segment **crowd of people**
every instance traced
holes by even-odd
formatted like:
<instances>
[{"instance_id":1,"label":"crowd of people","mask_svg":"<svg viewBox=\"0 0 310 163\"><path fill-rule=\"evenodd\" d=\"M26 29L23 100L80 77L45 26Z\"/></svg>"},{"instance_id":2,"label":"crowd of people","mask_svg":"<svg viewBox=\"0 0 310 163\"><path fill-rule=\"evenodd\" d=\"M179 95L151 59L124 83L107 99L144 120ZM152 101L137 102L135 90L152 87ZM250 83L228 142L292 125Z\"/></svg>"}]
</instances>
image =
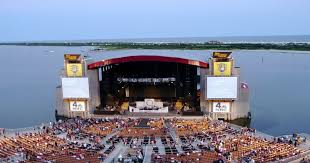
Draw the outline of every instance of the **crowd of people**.
<instances>
[{"instance_id":1,"label":"crowd of people","mask_svg":"<svg viewBox=\"0 0 310 163\"><path fill-rule=\"evenodd\" d=\"M179 161L186 160L192 160L195 162L200 162L199 160L203 159L203 152L214 152L217 156L217 161L222 161L227 160L231 161L233 160L249 162L266 162L277 161L294 156L298 155L303 152L302 150L297 148L292 144L283 142L268 140L257 134L255 129L247 128L236 129L231 127L228 123L221 121L211 121L207 119L201 120L192 120L173 119L170 122L183 144L189 144L193 149L182 157L168 156L154 156L154 158L158 157L167 160L171 159ZM199 159L193 160L193 158L198 158L197 153L200 155ZM158 162L163 162L160 158ZM195 146L199 150L195 150ZM208 161L212 161L212 159Z\"/></svg>"},{"instance_id":2,"label":"crowd of people","mask_svg":"<svg viewBox=\"0 0 310 163\"><path fill-rule=\"evenodd\" d=\"M152 162L158 163L163 162L224 162L228 161L249 162L266 162L277 161L299 155L304 152L301 148L297 148L300 143L293 143L285 139L281 138L268 139L256 133L256 129L246 128L236 128L223 121L214 121L206 118L200 119L162 119L125 118L83 119L79 118L56 122L45 126L38 130L20 133L13 135L6 134L4 130L0 130L0 162L18 158L21 161L48 162L103 162L117 146L119 143L131 150L131 152L126 152L120 160L135 160L140 163L144 156L144 147L149 145L153 146L153 151L151 157ZM164 152L159 152L161 143ZM300 138L295 138L296 142L300 142Z\"/></svg>"},{"instance_id":3,"label":"crowd of people","mask_svg":"<svg viewBox=\"0 0 310 163\"><path fill-rule=\"evenodd\" d=\"M164 120L162 119L156 120L152 120L145 122L148 123L142 126L140 125L141 121L141 119L130 119L123 127L123 128L118 135L124 137L141 137L139 138L146 136L156 136L158 137L163 136L167 134L167 131L165 127L164 126Z\"/></svg>"},{"instance_id":4,"label":"crowd of people","mask_svg":"<svg viewBox=\"0 0 310 163\"><path fill-rule=\"evenodd\" d=\"M99 162L100 155L92 151L91 144L86 144L77 142L69 141L64 138L62 138L43 132L39 133L32 133L22 134L15 137L4 137L0 142L0 155L1 161L9 161L11 156L16 156L22 161L26 160L30 161L45 162L51 161L49 162L85 162L85 160L93 162Z\"/></svg>"},{"instance_id":5,"label":"crowd of people","mask_svg":"<svg viewBox=\"0 0 310 163\"><path fill-rule=\"evenodd\" d=\"M223 163L227 160L220 158L216 152L200 152L198 153L185 153L173 155L157 155L153 154L152 157L152 162L157 163L176 162L182 162L187 163L185 162L194 163L212 163L216 162L221 163L221 162Z\"/></svg>"}]
</instances>

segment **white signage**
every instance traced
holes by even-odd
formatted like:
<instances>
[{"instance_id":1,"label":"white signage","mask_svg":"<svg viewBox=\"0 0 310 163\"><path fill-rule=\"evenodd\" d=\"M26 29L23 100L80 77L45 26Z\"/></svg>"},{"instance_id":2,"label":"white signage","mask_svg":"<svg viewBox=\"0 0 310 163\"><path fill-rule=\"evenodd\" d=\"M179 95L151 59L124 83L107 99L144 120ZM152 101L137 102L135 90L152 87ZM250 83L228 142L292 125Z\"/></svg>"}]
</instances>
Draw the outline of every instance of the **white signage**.
<instances>
[{"instance_id":1,"label":"white signage","mask_svg":"<svg viewBox=\"0 0 310 163\"><path fill-rule=\"evenodd\" d=\"M129 106L129 111L132 112L148 113L168 113L169 109L168 111L168 107L166 107L155 109L150 109L138 108Z\"/></svg>"},{"instance_id":2,"label":"white signage","mask_svg":"<svg viewBox=\"0 0 310 163\"><path fill-rule=\"evenodd\" d=\"M157 81L157 83L161 82L159 83L164 83L175 82L176 80L176 78L172 77L168 78L117 78L118 83L119 82L123 82L127 83L125 82L134 83L156 83Z\"/></svg>"},{"instance_id":3,"label":"white signage","mask_svg":"<svg viewBox=\"0 0 310 163\"><path fill-rule=\"evenodd\" d=\"M85 101L70 101L70 111L78 112L79 111L85 111L86 109Z\"/></svg>"},{"instance_id":4,"label":"white signage","mask_svg":"<svg viewBox=\"0 0 310 163\"><path fill-rule=\"evenodd\" d=\"M155 101L155 99L146 99L143 101L137 101L136 103L136 107L139 108L163 108L163 102L159 101Z\"/></svg>"},{"instance_id":5,"label":"white signage","mask_svg":"<svg viewBox=\"0 0 310 163\"><path fill-rule=\"evenodd\" d=\"M63 97L64 99L77 98L89 98L89 85L88 78L62 78L62 83Z\"/></svg>"},{"instance_id":6,"label":"white signage","mask_svg":"<svg viewBox=\"0 0 310 163\"><path fill-rule=\"evenodd\" d=\"M228 102L213 102L213 112L214 112L229 113L230 111L230 107L231 105L230 104L232 103Z\"/></svg>"},{"instance_id":7,"label":"white signage","mask_svg":"<svg viewBox=\"0 0 310 163\"><path fill-rule=\"evenodd\" d=\"M238 85L238 81L237 77L207 77L206 85L206 98L209 99L236 99L238 90L237 91Z\"/></svg>"}]
</instances>

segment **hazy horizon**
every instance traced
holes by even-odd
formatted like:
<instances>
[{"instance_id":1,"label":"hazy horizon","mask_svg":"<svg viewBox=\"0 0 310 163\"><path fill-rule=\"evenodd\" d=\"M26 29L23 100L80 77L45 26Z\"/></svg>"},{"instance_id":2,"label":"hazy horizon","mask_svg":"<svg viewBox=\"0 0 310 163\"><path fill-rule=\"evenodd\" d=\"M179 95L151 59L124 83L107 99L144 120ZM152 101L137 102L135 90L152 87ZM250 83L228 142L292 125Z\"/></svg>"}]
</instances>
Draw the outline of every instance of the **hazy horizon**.
<instances>
[{"instance_id":1,"label":"hazy horizon","mask_svg":"<svg viewBox=\"0 0 310 163\"><path fill-rule=\"evenodd\" d=\"M86 41L94 42L98 41L99 42L105 41L107 42L112 41L110 42L117 41L134 42L138 42L142 40L149 40L153 41L164 40L176 40L173 42L177 42L178 39L181 43L183 41L191 43L190 42L185 40L195 39L195 38L208 41L221 41L229 39L235 40L238 39L244 39L243 41L253 40L260 38L271 41L272 43L272 38L275 38L279 40L278 42L288 42L290 41L281 40L281 38L289 38L291 39L295 37L298 38L302 38L302 37L308 41L298 40L295 41L298 42L310 43L310 35L270 35L252 36L248 35L250 36L210 36L186 37L162 37L138 38L140 37L134 38L115 38L95 39L76 39L72 40L68 39L62 40L29 40L9 41L0 41L0 43L30 43L51 42L65 42L69 41L76 42L88 42ZM198 41L192 41L194 42L192 43L196 42Z\"/></svg>"},{"instance_id":2,"label":"hazy horizon","mask_svg":"<svg viewBox=\"0 0 310 163\"><path fill-rule=\"evenodd\" d=\"M116 1L98 0L82 1L68 0L64 1L58 0L48 0L44 1L36 0L21 1L15 0L2 0L0 3L0 18L2 21L0 28L0 42L60 40L87 40L110 39L173 38L196 37L230 37L265 36L310 35L310 22L308 20L310 1L306 0L291 1L287 0L256 0L250 1L242 0L228 1L220 0L216 1L206 0L195 0L191 1L175 0L167 1L163 0L151 1L136 0L128 1L114 0Z\"/></svg>"}]
</instances>

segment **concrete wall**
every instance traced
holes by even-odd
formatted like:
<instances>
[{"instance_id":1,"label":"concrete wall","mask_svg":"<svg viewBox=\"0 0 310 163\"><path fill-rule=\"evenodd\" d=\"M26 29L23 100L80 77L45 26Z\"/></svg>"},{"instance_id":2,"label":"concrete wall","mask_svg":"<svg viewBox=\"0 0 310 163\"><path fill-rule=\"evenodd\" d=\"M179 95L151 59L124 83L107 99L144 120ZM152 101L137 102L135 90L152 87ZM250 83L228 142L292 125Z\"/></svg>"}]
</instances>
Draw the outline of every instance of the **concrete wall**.
<instances>
[{"instance_id":1,"label":"concrete wall","mask_svg":"<svg viewBox=\"0 0 310 163\"><path fill-rule=\"evenodd\" d=\"M208 108L209 109L207 100L205 100L206 98L205 91L206 93L206 75L207 75L209 70L205 68L200 68L200 105L201 111L205 113L206 114L210 113L209 112Z\"/></svg>"},{"instance_id":2,"label":"concrete wall","mask_svg":"<svg viewBox=\"0 0 310 163\"><path fill-rule=\"evenodd\" d=\"M240 68L238 67L233 69L233 74L234 74L239 77L238 80L238 100L234 101L233 104L233 108L231 117L232 119L243 118L247 118L250 111L249 100L249 93L248 89L243 89L241 88L240 73Z\"/></svg>"},{"instance_id":3,"label":"concrete wall","mask_svg":"<svg viewBox=\"0 0 310 163\"><path fill-rule=\"evenodd\" d=\"M239 87L240 88L239 95L240 95L238 100L234 102L234 107L235 109L233 110L232 119L241 118L247 118L250 111L250 106L249 95L249 91L248 89L244 89Z\"/></svg>"},{"instance_id":4,"label":"concrete wall","mask_svg":"<svg viewBox=\"0 0 310 163\"><path fill-rule=\"evenodd\" d=\"M229 102L231 102L231 108L230 113L213 113L212 107L213 101L210 101L206 100L206 76L211 75L212 70L212 66L208 69L200 69L200 84L201 90L200 88L201 93L200 100L200 105L201 109L205 114L206 115L213 119L217 119L219 118L227 120L233 120L239 118L247 118L250 111L249 98L249 91L250 90L241 88L240 73L240 68L236 67L232 69L232 76L237 77L238 77L238 87L237 85L238 91L238 98ZM209 63L213 63L210 61L209 59ZM228 102L230 101L225 101Z\"/></svg>"},{"instance_id":5,"label":"concrete wall","mask_svg":"<svg viewBox=\"0 0 310 163\"><path fill-rule=\"evenodd\" d=\"M56 87L56 103L55 107L56 105L56 110L59 116L60 115L64 115L65 113L65 111L63 105L63 101L62 96L63 98L62 93L62 88L63 87L60 86Z\"/></svg>"},{"instance_id":6,"label":"concrete wall","mask_svg":"<svg viewBox=\"0 0 310 163\"><path fill-rule=\"evenodd\" d=\"M96 107L100 105L100 87L99 82L98 69L94 69L96 70L87 70L87 74L89 79L90 95L89 109L90 113L93 113Z\"/></svg>"}]
</instances>

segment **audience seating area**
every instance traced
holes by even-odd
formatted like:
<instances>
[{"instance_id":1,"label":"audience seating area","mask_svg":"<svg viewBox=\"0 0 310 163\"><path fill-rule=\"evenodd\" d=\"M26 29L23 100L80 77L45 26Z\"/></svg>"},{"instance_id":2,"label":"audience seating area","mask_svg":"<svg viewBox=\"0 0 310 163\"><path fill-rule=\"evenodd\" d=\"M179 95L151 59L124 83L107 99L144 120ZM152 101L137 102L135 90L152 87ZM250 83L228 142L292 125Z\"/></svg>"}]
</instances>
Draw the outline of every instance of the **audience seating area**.
<instances>
[{"instance_id":1,"label":"audience seating area","mask_svg":"<svg viewBox=\"0 0 310 163\"><path fill-rule=\"evenodd\" d=\"M236 162L268 162L279 161L296 156L300 156L305 150L299 147L299 143L292 143L293 140L287 141L283 141L277 139L271 140L258 133L254 129L233 127L227 123L222 121L211 121L206 118L196 119L153 119L139 118L135 119L129 118L120 119L116 118L106 119L77 119L55 122L36 131L30 131L27 133L4 134L4 136L0 136L0 162L15 162L11 160L16 159L34 163L39 162L83 163L87 162L96 163L102 162L109 157L115 158L113 151L122 148L126 149L123 154L123 160L131 160L142 161L145 156L145 150L149 147L151 153L149 156L152 162L156 163L175 162L227 162L231 161Z\"/></svg>"},{"instance_id":2,"label":"audience seating area","mask_svg":"<svg viewBox=\"0 0 310 163\"><path fill-rule=\"evenodd\" d=\"M197 153L183 154L174 155L176 154L161 155L157 155L153 154L152 157L152 162L155 163L159 163L176 162L181 162L188 163L186 162L193 163L213 163L216 161L223 161L225 160L221 159L216 152L201 152Z\"/></svg>"},{"instance_id":3,"label":"audience seating area","mask_svg":"<svg viewBox=\"0 0 310 163\"><path fill-rule=\"evenodd\" d=\"M19 157L23 157L30 161L38 161L36 162L50 161L66 163L77 162L83 162L88 161L95 162L99 162L99 155L95 153L88 152L84 149L80 148L76 145L72 144L68 144L66 140L61 138L44 133L37 134L25 134L17 136L14 138L10 138L6 137L0 141L1 154L0 157L4 158L6 157L15 155L22 152L24 153Z\"/></svg>"},{"instance_id":4,"label":"audience seating area","mask_svg":"<svg viewBox=\"0 0 310 163\"><path fill-rule=\"evenodd\" d=\"M273 141L269 141L256 135L254 129L241 129L239 130L231 128L226 122L218 121L210 121L206 119L202 120L183 120L175 119L170 122L180 139L183 144L192 144L193 142L198 140L201 143L196 145L200 149L204 148L210 151L216 151L221 154L225 155L225 159L242 161L243 160L253 160L257 162L267 162L280 160L284 158L291 157L301 153L302 151L298 149L291 144L279 143Z\"/></svg>"},{"instance_id":5,"label":"audience seating area","mask_svg":"<svg viewBox=\"0 0 310 163\"><path fill-rule=\"evenodd\" d=\"M88 134L100 136L106 136L112 133L114 128L115 130L116 128L117 127L115 123L111 122L106 122L104 123L95 124L85 127L83 130L83 132Z\"/></svg>"},{"instance_id":6,"label":"audience seating area","mask_svg":"<svg viewBox=\"0 0 310 163\"><path fill-rule=\"evenodd\" d=\"M275 161L285 158L293 156L300 153L301 151L296 148L292 145L267 141L253 136L243 135L238 135L240 136L236 137L225 140L224 145L225 147L225 151L231 152L234 160L237 159L239 160L244 157L247 158L251 158L250 157L256 161L260 162L264 162Z\"/></svg>"},{"instance_id":7,"label":"audience seating area","mask_svg":"<svg viewBox=\"0 0 310 163\"><path fill-rule=\"evenodd\" d=\"M164 121L163 119L157 120L151 120L146 123L148 124L139 124L141 123L141 119L139 119L137 120L129 121L127 125L125 125L118 135L124 137L137 137L141 138L145 136L154 136L158 137L166 135L166 130L164 126Z\"/></svg>"}]
</instances>

